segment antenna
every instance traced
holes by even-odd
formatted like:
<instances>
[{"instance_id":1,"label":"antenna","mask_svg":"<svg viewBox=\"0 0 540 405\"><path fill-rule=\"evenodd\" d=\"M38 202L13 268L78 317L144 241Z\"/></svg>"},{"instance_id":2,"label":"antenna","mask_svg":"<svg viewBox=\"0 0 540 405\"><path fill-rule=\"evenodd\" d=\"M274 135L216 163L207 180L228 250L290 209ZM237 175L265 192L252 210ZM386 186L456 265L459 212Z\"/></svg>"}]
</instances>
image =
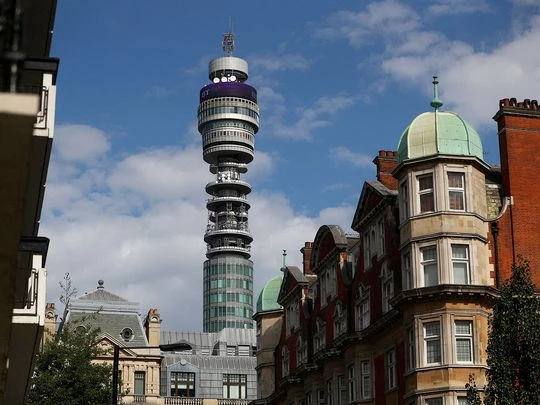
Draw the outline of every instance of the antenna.
<instances>
[{"instance_id":1,"label":"antenna","mask_svg":"<svg viewBox=\"0 0 540 405\"><path fill-rule=\"evenodd\" d=\"M231 56L234 49L234 37L232 19L233 18L229 17L229 32L224 34L223 36L222 47L224 52L226 56Z\"/></svg>"},{"instance_id":2,"label":"antenna","mask_svg":"<svg viewBox=\"0 0 540 405\"><path fill-rule=\"evenodd\" d=\"M283 264L282 269L283 271L286 267L286 260L287 252L284 248L282 255L283 255Z\"/></svg>"}]
</instances>

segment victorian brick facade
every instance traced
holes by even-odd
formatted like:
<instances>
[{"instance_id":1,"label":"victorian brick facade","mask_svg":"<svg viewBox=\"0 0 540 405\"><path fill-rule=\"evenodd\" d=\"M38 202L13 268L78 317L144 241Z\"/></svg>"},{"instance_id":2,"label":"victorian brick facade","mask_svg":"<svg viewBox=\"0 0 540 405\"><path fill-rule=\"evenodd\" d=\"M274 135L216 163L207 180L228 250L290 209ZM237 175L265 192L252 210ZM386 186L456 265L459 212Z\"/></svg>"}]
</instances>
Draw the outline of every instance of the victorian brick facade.
<instances>
[{"instance_id":1,"label":"victorian brick facade","mask_svg":"<svg viewBox=\"0 0 540 405\"><path fill-rule=\"evenodd\" d=\"M540 246L538 238L540 220L535 203L540 200L540 192L535 185L540 174L540 112L537 101L501 100L496 116L500 143L500 167L483 162L479 135L464 121L462 140L455 136L457 114L440 112L436 103L435 112L420 114L402 136L398 152L380 151L374 162L377 168L377 180L364 183L352 224L355 236L348 235L337 225L321 225L314 239L302 248L304 271L292 266L286 267L277 302L281 305L281 334L260 342L266 348L274 346L274 392L259 396L257 404L312 405L377 404L466 404L465 387L469 374L474 374L480 387L485 380L488 321L497 287L509 277L511 265L520 253L530 261L535 283L540 286ZM416 121L446 123L447 129L436 127L434 152L424 152L433 146L419 147L413 130ZM255 316L259 328L264 324L265 312L260 310ZM277 316L275 310L267 316Z\"/></svg>"}]
</instances>

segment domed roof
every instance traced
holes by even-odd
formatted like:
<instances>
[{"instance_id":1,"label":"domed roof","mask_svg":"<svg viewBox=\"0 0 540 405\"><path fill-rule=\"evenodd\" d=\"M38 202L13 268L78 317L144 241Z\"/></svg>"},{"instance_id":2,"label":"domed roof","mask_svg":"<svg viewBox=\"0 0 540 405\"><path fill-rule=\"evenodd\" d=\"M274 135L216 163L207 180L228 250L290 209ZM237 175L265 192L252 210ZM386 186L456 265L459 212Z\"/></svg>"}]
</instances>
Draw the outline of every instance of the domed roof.
<instances>
[{"instance_id":1,"label":"domed roof","mask_svg":"<svg viewBox=\"0 0 540 405\"><path fill-rule=\"evenodd\" d=\"M256 309L257 313L261 312L274 310L278 310L282 308L277 302L278 297L283 277L283 274L280 274L267 281L260 293L257 300Z\"/></svg>"},{"instance_id":2,"label":"domed roof","mask_svg":"<svg viewBox=\"0 0 540 405\"><path fill-rule=\"evenodd\" d=\"M472 126L457 114L453 112L439 111L442 104L438 97L436 76L434 80L434 98L431 104L436 111L423 113L417 116L405 130L401 136L398 147L398 162L416 158L440 154L464 156L476 156L483 161L483 150L481 140L479 135Z\"/></svg>"}]
</instances>

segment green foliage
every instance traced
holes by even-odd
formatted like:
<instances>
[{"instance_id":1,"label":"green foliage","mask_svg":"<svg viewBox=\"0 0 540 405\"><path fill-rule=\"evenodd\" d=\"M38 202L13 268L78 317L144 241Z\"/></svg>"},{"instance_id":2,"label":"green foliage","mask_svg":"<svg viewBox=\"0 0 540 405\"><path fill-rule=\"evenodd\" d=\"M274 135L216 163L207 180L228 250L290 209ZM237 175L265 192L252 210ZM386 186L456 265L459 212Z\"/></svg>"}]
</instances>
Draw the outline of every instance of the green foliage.
<instances>
[{"instance_id":1,"label":"green foliage","mask_svg":"<svg viewBox=\"0 0 540 405\"><path fill-rule=\"evenodd\" d=\"M35 375L32 379L29 403L43 405L101 405L110 403L112 396L112 367L108 365L95 364L91 361L104 353L98 345L98 330L93 330L89 332L83 331L80 325L68 323L61 332L45 343L43 349L38 355L36 363Z\"/></svg>"},{"instance_id":2,"label":"green foliage","mask_svg":"<svg viewBox=\"0 0 540 405\"><path fill-rule=\"evenodd\" d=\"M501 287L499 296L495 302L491 319L487 351L487 363L489 367L486 373L488 383L485 389L485 394L484 404L492 405L540 404L540 299L534 292L534 286L531 280L529 264L525 259L519 256L518 263L512 266L512 274L510 280ZM480 401L474 380L470 378L468 386L468 400ZM469 402L475 405L481 402Z\"/></svg>"},{"instance_id":3,"label":"green foliage","mask_svg":"<svg viewBox=\"0 0 540 405\"><path fill-rule=\"evenodd\" d=\"M467 396L468 404L471 405L482 405L482 402L480 398L476 383L474 379L474 375L469 375L469 381L466 385L467 391Z\"/></svg>"}]
</instances>

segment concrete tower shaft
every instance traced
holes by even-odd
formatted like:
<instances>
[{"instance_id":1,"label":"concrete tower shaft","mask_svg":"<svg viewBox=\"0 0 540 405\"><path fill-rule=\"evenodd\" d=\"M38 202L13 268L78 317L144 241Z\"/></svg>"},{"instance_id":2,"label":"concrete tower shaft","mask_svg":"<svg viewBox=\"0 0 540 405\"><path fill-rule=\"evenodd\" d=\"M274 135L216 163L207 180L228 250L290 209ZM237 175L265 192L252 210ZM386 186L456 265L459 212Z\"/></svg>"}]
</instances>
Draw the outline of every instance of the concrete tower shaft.
<instances>
[{"instance_id":1,"label":"concrete tower shaft","mask_svg":"<svg viewBox=\"0 0 540 405\"><path fill-rule=\"evenodd\" d=\"M251 191L251 185L241 179L241 174L247 173L247 166L254 158L255 135L259 128L259 112L256 89L245 83L248 77L248 66L246 61L230 55L231 48L228 55L210 61L208 78L212 81L200 90L200 103L198 109L198 129L202 136L203 158L209 165L210 172L215 175L215 180L206 184L206 191L211 197L207 200L208 222L204 238L207 245L206 260L204 264L204 300L203 327L205 332L216 332L226 327L253 328L253 264L250 258L250 245L253 239L249 231L248 220L248 212L250 205L247 200L247 196Z\"/></svg>"}]
</instances>

